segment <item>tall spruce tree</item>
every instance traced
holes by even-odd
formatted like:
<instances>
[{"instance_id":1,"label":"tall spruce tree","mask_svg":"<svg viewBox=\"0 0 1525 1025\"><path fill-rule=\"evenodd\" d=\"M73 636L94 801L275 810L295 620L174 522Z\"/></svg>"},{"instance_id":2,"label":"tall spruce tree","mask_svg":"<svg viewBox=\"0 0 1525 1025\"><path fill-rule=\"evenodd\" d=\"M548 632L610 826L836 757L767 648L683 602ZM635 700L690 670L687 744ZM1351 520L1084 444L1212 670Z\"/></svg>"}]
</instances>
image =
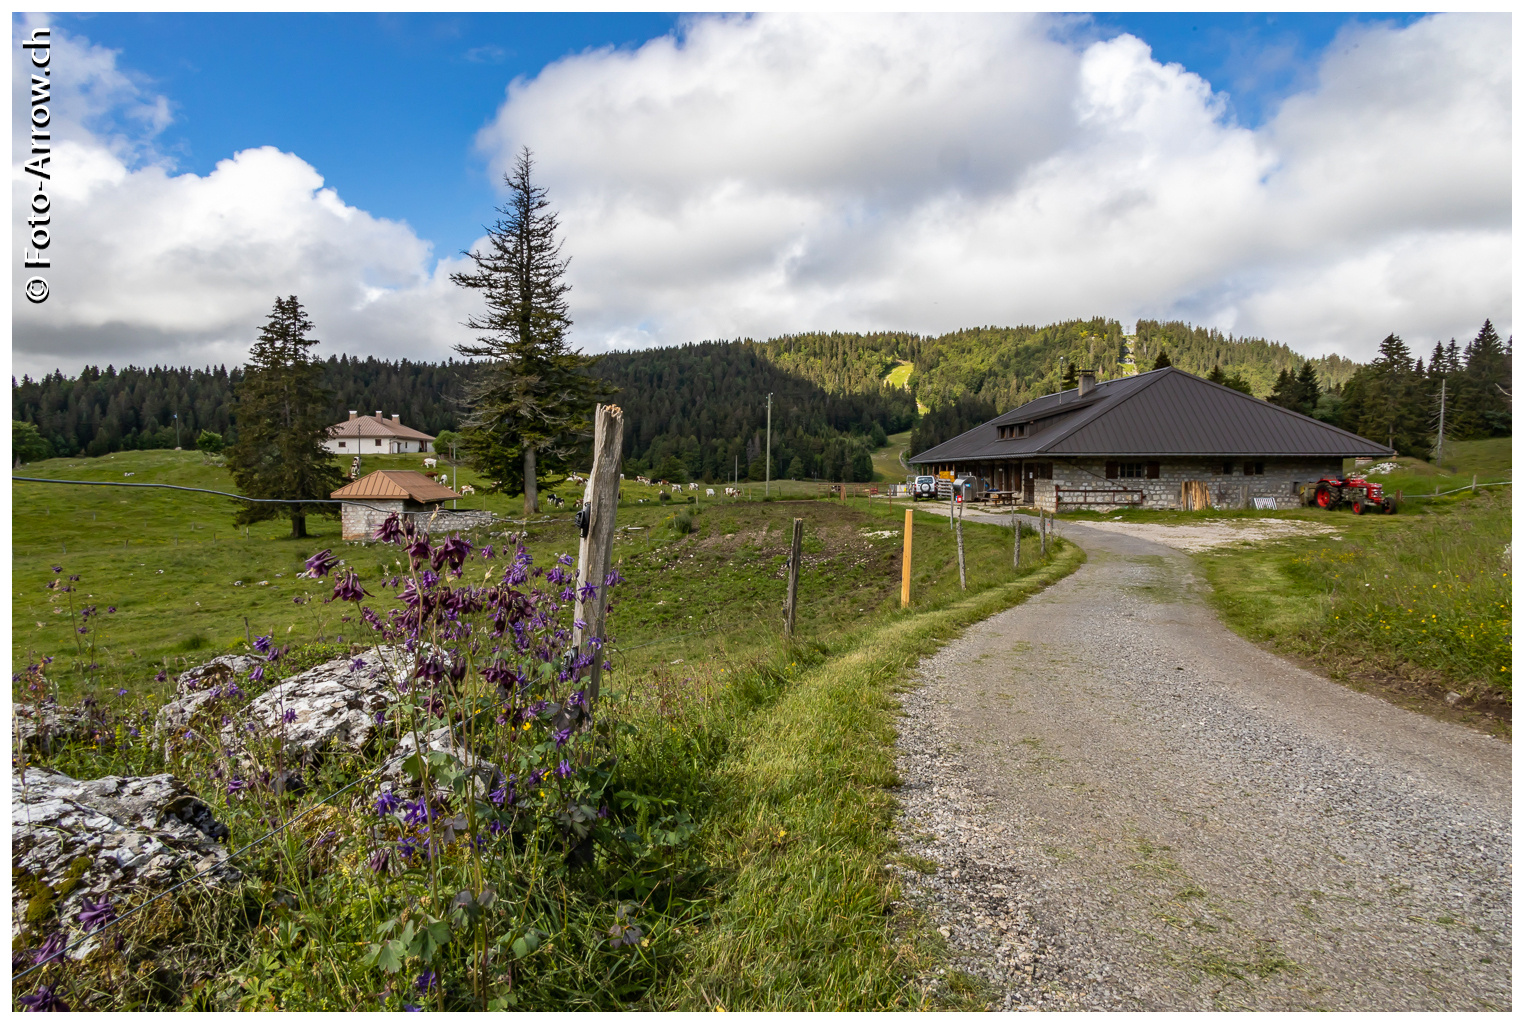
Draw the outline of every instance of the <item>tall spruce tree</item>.
<instances>
[{"instance_id":1,"label":"tall spruce tree","mask_svg":"<svg viewBox=\"0 0 1525 1025\"><path fill-rule=\"evenodd\" d=\"M1391 334L1380 344L1377 359L1357 371L1343 389L1342 426L1370 439L1387 444L1402 454L1422 456L1425 450L1426 412L1414 361L1406 344L1395 334Z\"/></svg>"},{"instance_id":2,"label":"tall spruce tree","mask_svg":"<svg viewBox=\"0 0 1525 1025\"><path fill-rule=\"evenodd\" d=\"M342 484L341 472L322 445L330 425L326 410L333 396L321 385L322 365L308 352L318 342L306 336L313 327L295 295L276 300L269 321L262 327L235 392L233 413L238 429L237 441L226 451L232 477L242 493L253 498L294 500L325 499ZM290 518L292 539L307 537L306 518L309 514L336 515L334 506L301 504L248 504L235 515L235 523L241 525L284 516Z\"/></svg>"},{"instance_id":3,"label":"tall spruce tree","mask_svg":"<svg viewBox=\"0 0 1525 1025\"><path fill-rule=\"evenodd\" d=\"M526 146L505 178L511 196L488 233L486 252L468 252L476 269L451 274L453 283L482 292L488 313L470 318L466 326L481 333L475 342L456 346L460 354L485 361L465 390L467 412L460 425L468 456L479 470L497 480L496 490L509 491L522 480L525 515L538 511L538 478L563 467L590 429L592 405L608 391L586 371L597 360L570 349L565 336L571 325L567 303L566 260L561 257L557 215L551 210L545 189L532 181L532 154Z\"/></svg>"},{"instance_id":4,"label":"tall spruce tree","mask_svg":"<svg viewBox=\"0 0 1525 1025\"><path fill-rule=\"evenodd\" d=\"M1512 360L1507 346L1501 341L1490 321L1486 319L1478 334L1464 350L1465 367L1461 375L1458 406L1466 413L1470 436L1476 437L1506 435L1510 432L1510 402L1501 389L1509 386Z\"/></svg>"},{"instance_id":5,"label":"tall spruce tree","mask_svg":"<svg viewBox=\"0 0 1525 1025\"><path fill-rule=\"evenodd\" d=\"M1162 346L1151 370L1156 370L1172 366L1171 361L1165 348Z\"/></svg>"},{"instance_id":6,"label":"tall spruce tree","mask_svg":"<svg viewBox=\"0 0 1525 1025\"><path fill-rule=\"evenodd\" d=\"M1298 405L1294 408L1305 415L1312 416L1318 405L1321 395L1317 372L1311 360L1305 359L1297 374L1296 380Z\"/></svg>"}]
</instances>

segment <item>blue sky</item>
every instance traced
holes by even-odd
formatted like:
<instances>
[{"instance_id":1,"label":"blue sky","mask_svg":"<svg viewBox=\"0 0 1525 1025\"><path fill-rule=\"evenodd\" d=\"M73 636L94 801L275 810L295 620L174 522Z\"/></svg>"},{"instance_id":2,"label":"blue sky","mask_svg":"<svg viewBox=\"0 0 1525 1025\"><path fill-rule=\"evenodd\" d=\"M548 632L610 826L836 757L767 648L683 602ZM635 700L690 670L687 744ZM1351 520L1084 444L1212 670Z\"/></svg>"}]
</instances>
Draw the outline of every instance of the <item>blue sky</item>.
<instances>
[{"instance_id":1,"label":"blue sky","mask_svg":"<svg viewBox=\"0 0 1525 1025\"><path fill-rule=\"evenodd\" d=\"M1510 15L831 15L766 13L748 16L630 14L24 15L13 19L13 42L40 23L54 26L55 221L49 302L13 306L13 363L19 374L105 362L239 362L276 293L302 298L328 351L440 360L452 355L478 299L448 281L501 200L500 175L525 144L560 216L572 290L573 342L590 351L813 330L925 332L1092 317L1177 319L1285 342L1300 352L1366 359L1389 331L1426 350L1437 340L1473 335L1485 316L1510 331L1512 272ZM13 233L26 210L23 135L13 135ZM13 133L26 123L28 69L13 60Z\"/></svg>"},{"instance_id":2,"label":"blue sky","mask_svg":"<svg viewBox=\"0 0 1525 1025\"><path fill-rule=\"evenodd\" d=\"M118 65L168 99L173 119L157 146L181 170L202 174L238 150L267 145L298 154L317 169L346 202L382 217L406 220L421 236L435 242L437 258L471 246L497 203L486 156L474 147L474 136L495 114L512 79L534 76L554 60L592 48L633 49L652 38L681 31L679 15L605 13L599 14L113 14L60 16L55 22L119 52ZM1092 23L1073 26L1074 38L1108 38L1127 31L1150 45L1157 60L1179 63L1228 95L1233 118L1257 126L1284 96L1308 84L1320 54L1346 23L1379 20L1411 23L1418 15L1342 14L1128 14L1094 14Z\"/></svg>"}]
</instances>

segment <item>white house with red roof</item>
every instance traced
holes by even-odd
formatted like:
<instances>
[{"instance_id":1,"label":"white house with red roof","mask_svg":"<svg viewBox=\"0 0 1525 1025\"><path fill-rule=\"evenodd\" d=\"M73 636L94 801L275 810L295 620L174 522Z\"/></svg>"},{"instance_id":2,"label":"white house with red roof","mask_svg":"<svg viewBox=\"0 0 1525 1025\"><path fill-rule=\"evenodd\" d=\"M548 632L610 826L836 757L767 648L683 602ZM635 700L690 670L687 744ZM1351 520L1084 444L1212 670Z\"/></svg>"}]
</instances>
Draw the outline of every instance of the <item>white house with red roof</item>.
<instances>
[{"instance_id":1,"label":"white house with red roof","mask_svg":"<svg viewBox=\"0 0 1525 1025\"><path fill-rule=\"evenodd\" d=\"M400 414L393 414L388 420L379 409L374 416L359 416L356 411L350 411L348 420L329 428L324 446L327 451L342 455L365 455L433 452L434 437L400 423Z\"/></svg>"}]
</instances>

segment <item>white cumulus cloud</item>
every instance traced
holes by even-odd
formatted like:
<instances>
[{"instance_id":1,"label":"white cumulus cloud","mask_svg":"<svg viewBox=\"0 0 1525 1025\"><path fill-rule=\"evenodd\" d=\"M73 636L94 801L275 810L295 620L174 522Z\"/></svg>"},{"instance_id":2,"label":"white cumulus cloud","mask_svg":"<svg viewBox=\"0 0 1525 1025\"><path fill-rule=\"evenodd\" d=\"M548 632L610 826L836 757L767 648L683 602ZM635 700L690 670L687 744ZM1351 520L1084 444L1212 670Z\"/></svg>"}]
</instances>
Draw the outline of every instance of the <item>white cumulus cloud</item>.
<instances>
[{"instance_id":1,"label":"white cumulus cloud","mask_svg":"<svg viewBox=\"0 0 1525 1025\"><path fill-rule=\"evenodd\" d=\"M113 53L54 30L52 67L57 80L48 194L52 201L50 296L45 303L13 302L13 372L37 375L58 368L73 374L85 363L240 364L277 296L297 294L307 309L325 351L388 357L442 359L462 336L468 300L448 279L450 260L433 267L432 247L408 227L347 205L300 156L265 147L232 154L204 176L179 172L153 148L153 137L170 119L165 99L149 95L116 67ZM21 168L30 147L24 128L31 68L14 61L13 230L19 240L38 179ZM14 296L30 273L17 258L13 263Z\"/></svg>"},{"instance_id":2,"label":"white cumulus cloud","mask_svg":"<svg viewBox=\"0 0 1525 1025\"><path fill-rule=\"evenodd\" d=\"M1079 316L1182 318L1285 341L1304 351L1368 358L1383 335L1396 330L1418 344L1474 332L1485 316L1510 329L1510 60L1508 16L1435 15L1402 29L1383 24L1348 28L1327 51L1314 84L1254 130L1235 124L1207 82L1176 65L1162 65L1131 35L1081 46L1066 36L1064 22L1041 17L831 17L764 15L691 19L680 37L570 57L510 86L497 116L478 139L501 171L521 145L531 146L567 232L578 339L590 349L816 329L898 328L932 332L979 324L1037 323Z\"/></svg>"}]
</instances>

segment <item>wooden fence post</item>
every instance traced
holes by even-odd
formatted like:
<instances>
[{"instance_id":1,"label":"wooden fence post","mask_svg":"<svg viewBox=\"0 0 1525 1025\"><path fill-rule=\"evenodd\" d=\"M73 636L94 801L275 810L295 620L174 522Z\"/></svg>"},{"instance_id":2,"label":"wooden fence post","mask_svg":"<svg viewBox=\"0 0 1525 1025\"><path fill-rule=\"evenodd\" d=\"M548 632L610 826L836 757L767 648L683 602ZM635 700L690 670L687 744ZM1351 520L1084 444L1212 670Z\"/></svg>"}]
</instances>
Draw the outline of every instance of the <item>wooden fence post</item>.
<instances>
[{"instance_id":1,"label":"wooden fence post","mask_svg":"<svg viewBox=\"0 0 1525 1025\"><path fill-rule=\"evenodd\" d=\"M901 604L902 608L908 607L910 602L912 550L913 510L907 509L905 515L902 574Z\"/></svg>"},{"instance_id":2,"label":"wooden fence post","mask_svg":"<svg viewBox=\"0 0 1525 1025\"><path fill-rule=\"evenodd\" d=\"M803 518L794 518L788 574L785 613L785 633L786 645L792 642L796 615L799 569L801 558L803 527Z\"/></svg>"},{"instance_id":3,"label":"wooden fence post","mask_svg":"<svg viewBox=\"0 0 1525 1025\"><path fill-rule=\"evenodd\" d=\"M623 428L623 412L618 406L599 404L594 411L593 467L585 487L584 506L578 517L580 534L574 618L585 625L578 627L574 622L573 649L579 653L590 638L597 638L601 648L592 650L593 660L586 695L590 703L597 700L600 688L607 603L606 579L610 573L614 540ZM585 600L583 588L591 584L595 589Z\"/></svg>"},{"instance_id":4,"label":"wooden fence post","mask_svg":"<svg viewBox=\"0 0 1525 1025\"><path fill-rule=\"evenodd\" d=\"M1047 517L1041 510L1039 516L1040 556L1046 556L1047 550Z\"/></svg>"},{"instance_id":5,"label":"wooden fence post","mask_svg":"<svg viewBox=\"0 0 1525 1025\"><path fill-rule=\"evenodd\" d=\"M1012 517L1012 521L1014 532L1013 567L1015 569L1019 568L1021 553L1021 542L1020 538L1021 524L1020 519L1017 513L1013 510Z\"/></svg>"},{"instance_id":6,"label":"wooden fence post","mask_svg":"<svg viewBox=\"0 0 1525 1025\"><path fill-rule=\"evenodd\" d=\"M965 553L962 526L962 518L958 518L955 522L955 528L960 584L961 590L967 590L965 560Z\"/></svg>"}]
</instances>

